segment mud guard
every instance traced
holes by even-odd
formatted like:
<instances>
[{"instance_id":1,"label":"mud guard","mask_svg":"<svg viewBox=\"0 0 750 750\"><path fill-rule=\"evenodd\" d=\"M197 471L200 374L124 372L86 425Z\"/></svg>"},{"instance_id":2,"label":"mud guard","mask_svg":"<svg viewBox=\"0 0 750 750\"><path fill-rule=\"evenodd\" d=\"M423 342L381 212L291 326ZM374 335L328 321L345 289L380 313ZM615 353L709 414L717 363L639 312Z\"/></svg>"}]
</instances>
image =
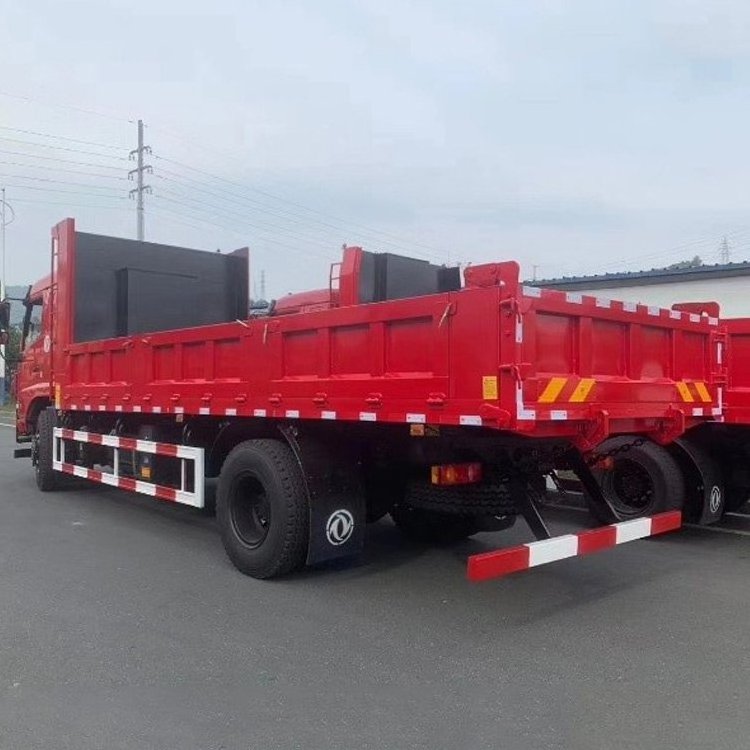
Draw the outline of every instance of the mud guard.
<instances>
[{"instance_id":1,"label":"mud guard","mask_svg":"<svg viewBox=\"0 0 750 750\"><path fill-rule=\"evenodd\" d=\"M689 521L703 525L713 524L719 521L724 512L726 496L724 482L720 467L707 451L687 438L679 438L671 444L670 451L678 462L684 474L687 495L685 506L685 513Z\"/></svg>"},{"instance_id":2,"label":"mud guard","mask_svg":"<svg viewBox=\"0 0 750 750\"><path fill-rule=\"evenodd\" d=\"M363 550L366 521L366 504L360 475L358 455L345 445L333 445L318 438L305 436L292 427L282 427L281 431L295 454L302 469L307 487L309 502L309 538L307 564L311 565L334 559L357 556Z\"/></svg>"}]
</instances>

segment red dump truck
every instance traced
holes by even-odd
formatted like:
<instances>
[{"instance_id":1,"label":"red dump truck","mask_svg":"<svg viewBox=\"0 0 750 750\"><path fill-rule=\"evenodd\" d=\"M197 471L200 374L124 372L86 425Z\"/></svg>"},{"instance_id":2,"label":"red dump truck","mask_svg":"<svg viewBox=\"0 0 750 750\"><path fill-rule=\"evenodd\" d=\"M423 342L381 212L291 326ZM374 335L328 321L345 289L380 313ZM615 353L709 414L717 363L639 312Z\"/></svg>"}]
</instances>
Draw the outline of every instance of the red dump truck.
<instances>
[{"instance_id":1,"label":"red dump truck","mask_svg":"<svg viewBox=\"0 0 750 750\"><path fill-rule=\"evenodd\" d=\"M469 578L479 580L675 528L683 515L703 524L719 519L724 507L722 468L705 435L721 425L726 374L726 336L716 317L523 286L515 261L470 266L461 271L402 256L346 247L325 288L287 297L263 310L248 310L248 251L221 254L82 233L69 218L52 229L51 275L30 288L26 301L22 363L17 380L17 456L31 456L40 490L51 491L70 475L202 509L210 505L205 480L217 478L216 515L226 552L238 569L257 578L269 578L311 564L360 552L366 524L388 513L407 536L427 542L449 542L481 531L508 528L521 515L538 542L469 557ZM585 486L592 508L607 526L552 539L538 508L548 474L573 470Z\"/></svg>"}]
</instances>

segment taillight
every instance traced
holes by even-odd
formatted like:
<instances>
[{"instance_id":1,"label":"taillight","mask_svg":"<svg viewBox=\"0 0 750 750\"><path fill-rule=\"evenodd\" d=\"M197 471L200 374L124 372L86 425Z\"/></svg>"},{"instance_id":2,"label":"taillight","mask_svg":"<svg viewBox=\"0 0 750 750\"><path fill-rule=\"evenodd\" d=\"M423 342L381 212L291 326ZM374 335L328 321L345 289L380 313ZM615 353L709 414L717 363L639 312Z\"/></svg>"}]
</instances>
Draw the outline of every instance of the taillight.
<instances>
[{"instance_id":1,"label":"taillight","mask_svg":"<svg viewBox=\"0 0 750 750\"><path fill-rule=\"evenodd\" d=\"M431 482L435 485L459 485L476 483L482 480L482 467L481 463L465 463L461 464L450 464L431 466Z\"/></svg>"}]
</instances>

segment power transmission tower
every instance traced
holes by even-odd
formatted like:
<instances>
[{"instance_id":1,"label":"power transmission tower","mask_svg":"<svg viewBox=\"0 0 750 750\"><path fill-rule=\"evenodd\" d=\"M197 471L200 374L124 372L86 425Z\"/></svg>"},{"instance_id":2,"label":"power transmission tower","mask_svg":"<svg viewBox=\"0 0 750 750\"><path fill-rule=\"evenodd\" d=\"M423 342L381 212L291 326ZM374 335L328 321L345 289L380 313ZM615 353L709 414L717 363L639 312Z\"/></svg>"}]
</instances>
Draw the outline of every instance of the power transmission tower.
<instances>
[{"instance_id":1,"label":"power transmission tower","mask_svg":"<svg viewBox=\"0 0 750 750\"><path fill-rule=\"evenodd\" d=\"M144 128L143 121L139 119L137 123L138 135L138 147L129 153L129 159L137 161L137 167L128 173L128 179L132 180L136 179L137 187L129 192L131 198L135 197L137 202L137 239L142 242L145 238L144 209L144 193L151 193L151 187L144 184L144 174L153 172L152 166L144 164L144 155L152 153L150 146L144 145Z\"/></svg>"},{"instance_id":2,"label":"power transmission tower","mask_svg":"<svg viewBox=\"0 0 750 750\"><path fill-rule=\"evenodd\" d=\"M728 264L730 261L730 249L727 237L724 236L720 245L720 262L723 264Z\"/></svg>"}]
</instances>

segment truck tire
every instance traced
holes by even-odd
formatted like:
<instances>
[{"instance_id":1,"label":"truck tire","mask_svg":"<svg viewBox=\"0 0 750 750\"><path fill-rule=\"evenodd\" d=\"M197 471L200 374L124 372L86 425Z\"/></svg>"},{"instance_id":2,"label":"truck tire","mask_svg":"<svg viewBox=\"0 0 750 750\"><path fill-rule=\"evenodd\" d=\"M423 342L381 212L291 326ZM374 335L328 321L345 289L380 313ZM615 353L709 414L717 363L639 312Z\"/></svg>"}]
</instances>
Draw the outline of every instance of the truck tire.
<instances>
[{"instance_id":1,"label":"truck tire","mask_svg":"<svg viewBox=\"0 0 750 750\"><path fill-rule=\"evenodd\" d=\"M226 553L232 562L241 572L259 579L266 579L285 574L301 567L305 562L308 543L309 513L306 487L301 469L292 451L287 445L275 440L259 439L241 443L232 450L226 459L220 472L216 504L217 519Z\"/></svg>"},{"instance_id":2,"label":"truck tire","mask_svg":"<svg viewBox=\"0 0 750 750\"><path fill-rule=\"evenodd\" d=\"M461 516L436 512L419 508L414 508L408 505L397 505L389 512L397 528L408 538L419 543L434 545L445 545L457 542L475 534L480 530L480 525L476 517Z\"/></svg>"},{"instance_id":3,"label":"truck tire","mask_svg":"<svg viewBox=\"0 0 750 750\"><path fill-rule=\"evenodd\" d=\"M411 482L406 490L405 501L408 506L441 514L450 514L462 516L502 516L516 514L516 508L507 482L499 481L449 487L434 486L425 480Z\"/></svg>"},{"instance_id":4,"label":"truck tire","mask_svg":"<svg viewBox=\"0 0 750 750\"><path fill-rule=\"evenodd\" d=\"M666 449L651 441L615 455L613 468L608 470L593 469L593 473L599 484L605 497L613 507L618 520L628 520L661 512L682 509L685 496L685 486L683 474L677 462ZM610 438L597 448L597 453L603 453L633 441L630 436ZM603 523L611 522L587 494L586 498L592 515Z\"/></svg>"},{"instance_id":5,"label":"truck tire","mask_svg":"<svg viewBox=\"0 0 750 750\"><path fill-rule=\"evenodd\" d=\"M33 454L35 458L34 465L36 482L40 491L45 492L52 491L58 488L60 483L60 473L53 471L53 430L56 425L56 418L54 412L49 409L43 409L39 414L36 425L36 432L34 438L34 450Z\"/></svg>"}]
</instances>

